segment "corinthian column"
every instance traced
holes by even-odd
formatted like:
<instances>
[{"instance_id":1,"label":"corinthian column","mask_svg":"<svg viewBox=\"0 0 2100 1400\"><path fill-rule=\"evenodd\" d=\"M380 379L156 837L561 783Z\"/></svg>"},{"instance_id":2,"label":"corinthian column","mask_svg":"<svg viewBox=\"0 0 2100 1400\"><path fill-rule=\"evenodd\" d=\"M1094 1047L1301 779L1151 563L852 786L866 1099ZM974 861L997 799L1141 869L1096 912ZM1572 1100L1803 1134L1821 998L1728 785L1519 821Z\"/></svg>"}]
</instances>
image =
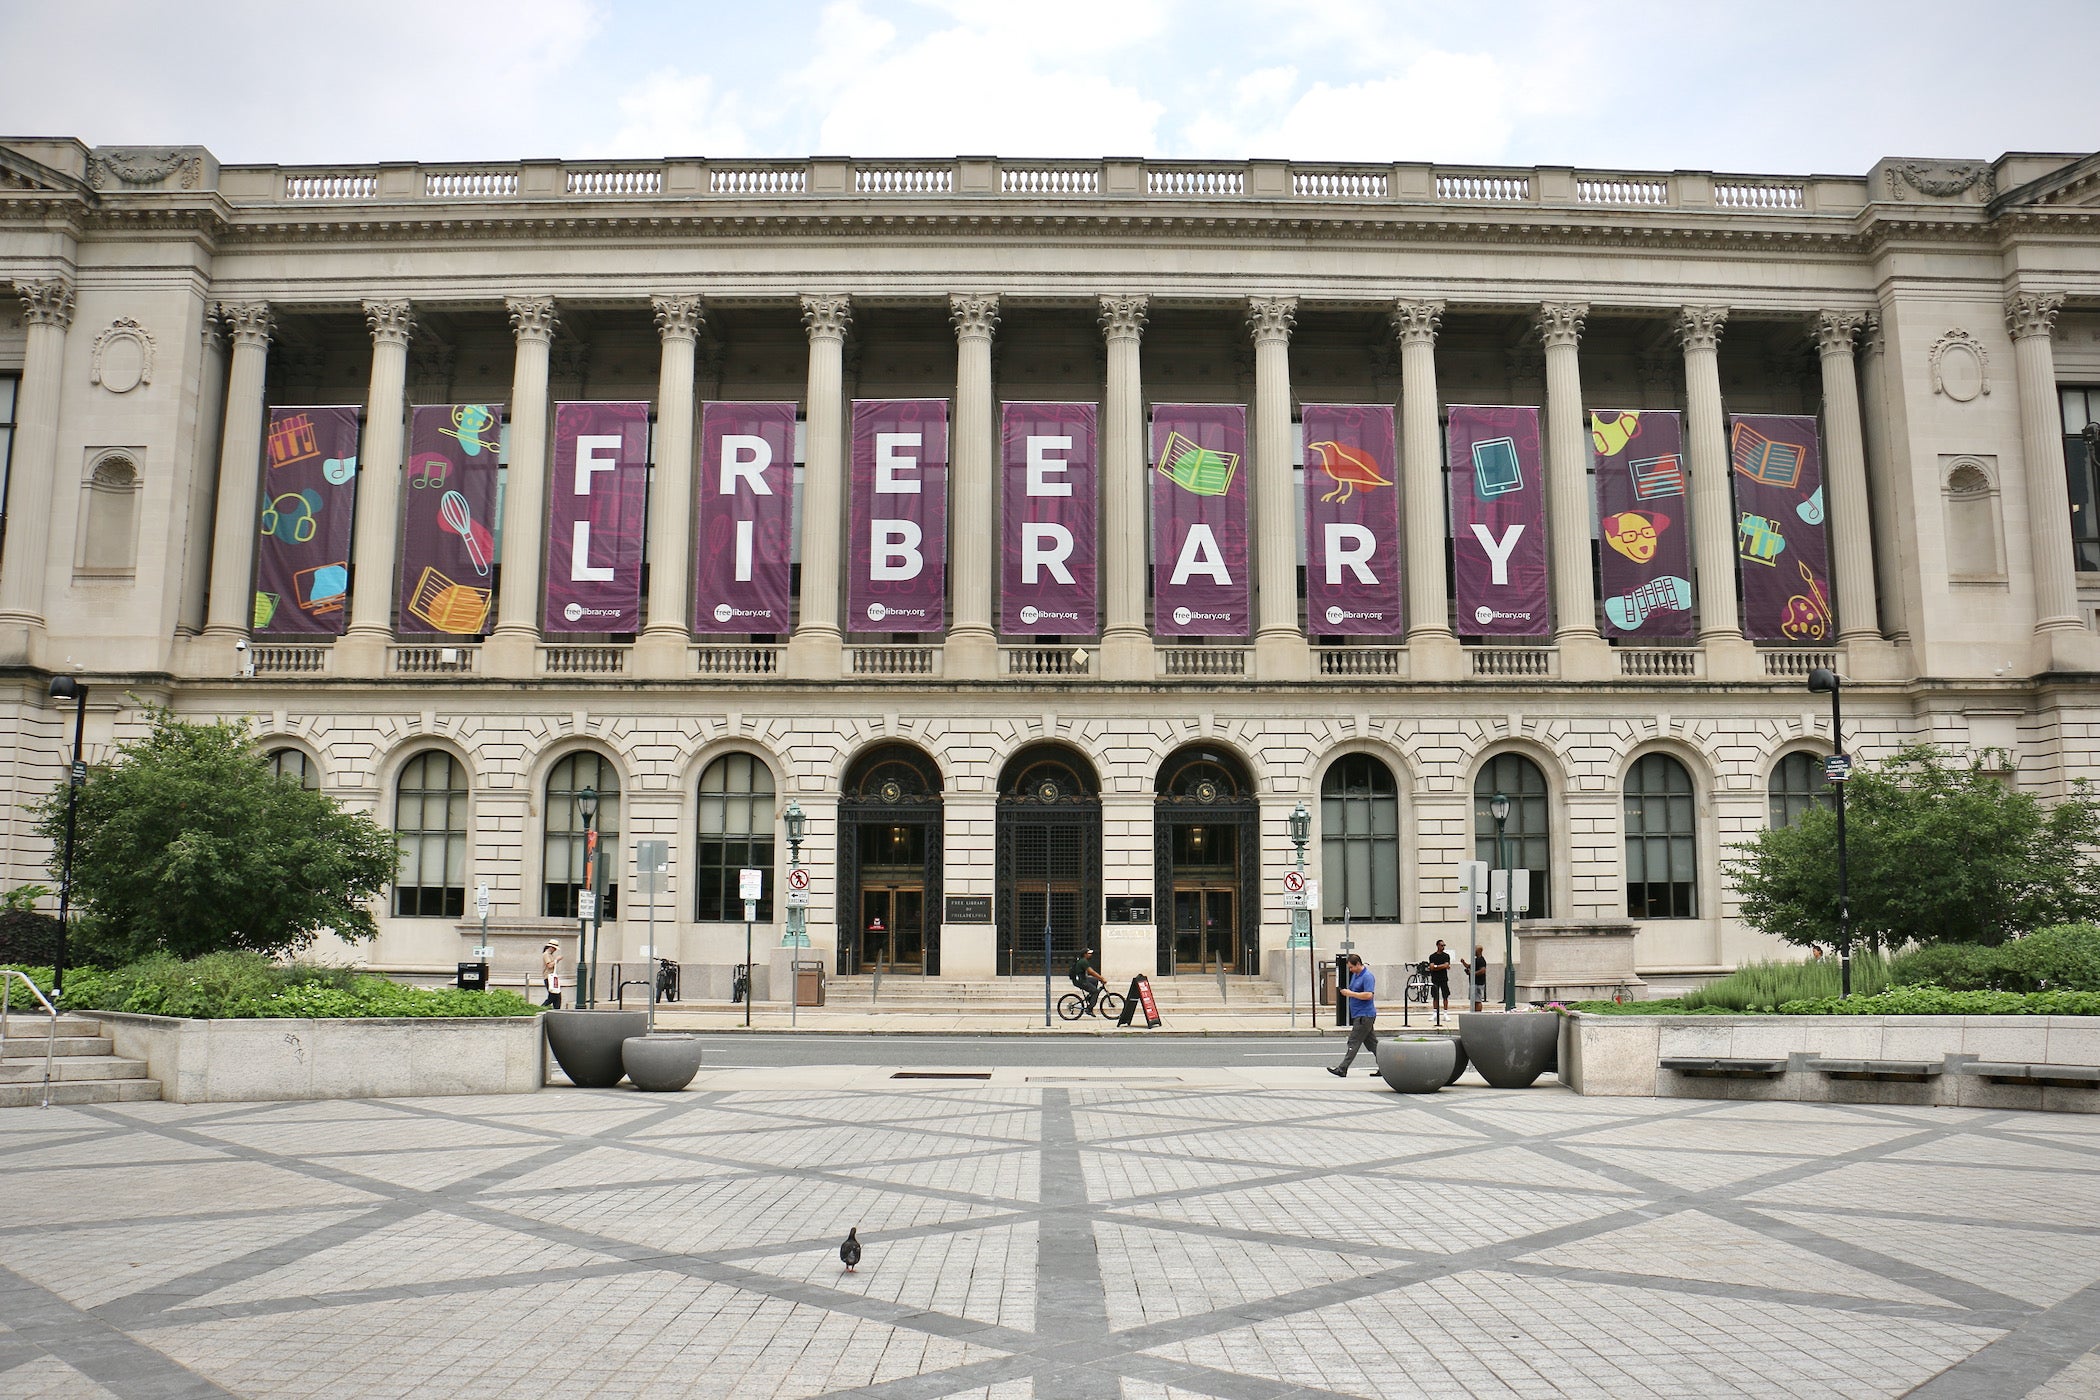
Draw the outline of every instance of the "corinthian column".
<instances>
[{"instance_id":1,"label":"corinthian column","mask_svg":"<svg viewBox=\"0 0 2100 1400\"><path fill-rule=\"evenodd\" d=\"M1536 320L1545 351L1546 372L1549 524L1557 643L1565 652L1602 643L1597 627L1591 555L1591 510L1587 468L1589 440L1583 417L1578 345L1589 307L1581 303L1542 304ZM1563 654L1564 677L1581 665ZM1609 663L1607 658L1592 657L1592 666Z\"/></svg>"},{"instance_id":2,"label":"corinthian column","mask_svg":"<svg viewBox=\"0 0 2100 1400\"><path fill-rule=\"evenodd\" d=\"M1847 644L1880 639L1864 438L1853 340L1866 319L1862 312L1821 312L1812 328L1821 361L1824 416L1828 457L1825 482L1839 639Z\"/></svg>"},{"instance_id":3,"label":"corinthian column","mask_svg":"<svg viewBox=\"0 0 2100 1400\"><path fill-rule=\"evenodd\" d=\"M374 347L360 459L350 620L340 661L364 670L383 668L385 644L392 636L392 613L399 532L401 467L403 459L407 352L413 329L412 307L407 301L367 301L364 308Z\"/></svg>"},{"instance_id":4,"label":"corinthian column","mask_svg":"<svg viewBox=\"0 0 2100 1400\"><path fill-rule=\"evenodd\" d=\"M1139 350L1148 312L1145 296L1101 296L1099 317L1106 343L1104 422L1100 445L1103 478L1100 552L1105 562L1106 624L1102 641L1102 676L1109 680L1153 680L1156 665L1145 610L1147 597L1145 492L1147 487L1145 427Z\"/></svg>"},{"instance_id":5,"label":"corinthian column","mask_svg":"<svg viewBox=\"0 0 2100 1400\"><path fill-rule=\"evenodd\" d=\"M843 387L844 340L853 313L849 296L804 296L801 301L809 348L806 400L807 445L802 515L800 613L790 644L789 669L797 678L836 679L841 673L843 635L839 620L840 559L843 521L842 498L845 446Z\"/></svg>"},{"instance_id":6,"label":"corinthian column","mask_svg":"<svg viewBox=\"0 0 2100 1400\"><path fill-rule=\"evenodd\" d=\"M75 306L72 283L62 277L16 284L26 309L27 345L17 408L17 425L8 501L8 524L4 560L0 560L0 660L33 661L32 643L45 626L46 575L56 469L57 431L65 342Z\"/></svg>"},{"instance_id":7,"label":"corinthian column","mask_svg":"<svg viewBox=\"0 0 2100 1400\"><path fill-rule=\"evenodd\" d=\"M1289 345L1297 304L1296 297L1250 297L1246 316L1254 343L1255 379L1254 505L1256 540L1256 675L1263 680L1300 680L1311 676L1311 658L1307 640L1300 629L1297 596L1297 538L1293 492Z\"/></svg>"},{"instance_id":8,"label":"corinthian column","mask_svg":"<svg viewBox=\"0 0 2100 1400\"><path fill-rule=\"evenodd\" d=\"M1718 369L1718 343L1729 309L1717 306L1688 306L1681 309L1676 327L1683 347L1686 382L1686 433L1701 644L1710 648L1742 642L1733 559L1735 536L1728 451Z\"/></svg>"},{"instance_id":9,"label":"corinthian column","mask_svg":"<svg viewBox=\"0 0 2100 1400\"><path fill-rule=\"evenodd\" d=\"M2088 636L2078 614L2066 468L2051 338L2054 321L2065 299L2062 293L2016 292L2005 300L2005 320L2014 342L2035 604L2034 630L2041 647L2036 669L2056 669L2075 649L2061 644Z\"/></svg>"},{"instance_id":10,"label":"corinthian column","mask_svg":"<svg viewBox=\"0 0 2100 1400\"><path fill-rule=\"evenodd\" d=\"M946 640L944 674L952 678L989 679L998 673L997 635L992 623L992 544L997 532L993 514L994 454L992 344L1000 309L998 296L956 294L949 299L958 348L954 430L950 450L955 511L949 535L953 569L954 618Z\"/></svg>"},{"instance_id":11,"label":"corinthian column","mask_svg":"<svg viewBox=\"0 0 2100 1400\"><path fill-rule=\"evenodd\" d=\"M230 672L238 667L231 640L248 635L254 619L253 572L259 517L257 509L265 412L265 374L273 325L271 308L263 302L220 306L232 340L219 464L213 547L205 636L229 643L222 654L213 657Z\"/></svg>"},{"instance_id":12,"label":"corinthian column","mask_svg":"<svg viewBox=\"0 0 2100 1400\"><path fill-rule=\"evenodd\" d=\"M653 674L674 678L686 673L685 646L689 637L690 569L694 546L692 533L695 405L695 350L706 315L701 300L691 294L651 298L661 343L654 484L649 503L649 584L646 623L637 648L637 663Z\"/></svg>"},{"instance_id":13,"label":"corinthian column","mask_svg":"<svg viewBox=\"0 0 2100 1400\"><path fill-rule=\"evenodd\" d=\"M514 374L509 413L510 435L505 492L498 619L487 648L488 669L494 674L529 675L534 671L541 602L541 573L547 464L549 350L558 319L554 301L546 298L509 298L506 304L515 339Z\"/></svg>"},{"instance_id":14,"label":"corinthian column","mask_svg":"<svg viewBox=\"0 0 2100 1400\"><path fill-rule=\"evenodd\" d=\"M1449 651L1455 664L1456 639L1450 627L1445 551L1446 513L1442 469L1443 453L1434 347L1445 304L1441 301L1398 301L1388 317L1400 347L1402 371L1401 451L1405 506L1408 642L1411 652ZM1410 671L1421 676L1422 668L1411 658Z\"/></svg>"}]
</instances>

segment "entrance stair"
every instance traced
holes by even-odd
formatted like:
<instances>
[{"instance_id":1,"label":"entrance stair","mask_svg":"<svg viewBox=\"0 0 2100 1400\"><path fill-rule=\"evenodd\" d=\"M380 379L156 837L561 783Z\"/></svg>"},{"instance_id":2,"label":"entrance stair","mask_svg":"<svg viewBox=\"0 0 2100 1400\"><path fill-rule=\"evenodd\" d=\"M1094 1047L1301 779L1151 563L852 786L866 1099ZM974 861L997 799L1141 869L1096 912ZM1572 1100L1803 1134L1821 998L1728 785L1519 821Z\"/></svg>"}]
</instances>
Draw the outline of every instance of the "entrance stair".
<instances>
[{"instance_id":1,"label":"entrance stair","mask_svg":"<svg viewBox=\"0 0 2100 1400\"><path fill-rule=\"evenodd\" d=\"M36 1107L43 1103L47 1046L52 1047L50 1103L70 1105L147 1101L161 1099L161 1083L146 1076L146 1062L115 1056L112 1043L94 1018L75 1015L59 1016L55 1046L49 1039L51 1021L46 1015L13 1013L6 1018L5 1034L0 1039L0 1107Z\"/></svg>"},{"instance_id":2,"label":"entrance stair","mask_svg":"<svg viewBox=\"0 0 2100 1400\"><path fill-rule=\"evenodd\" d=\"M948 979L901 972L883 974L878 995L869 975L833 976L826 981L826 1006L833 1010L873 1009L885 1014L910 1014L988 1016L1041 1013L1044 982L1040 975L976 980ZM1222 996L1216 974L1187 974L1150 979L1162 1015L1225 1012L1254 1014L1267 1010L1287 1015L1289 1006L1284 989L1264 976L1227 975ZM1075 990L1060 972L1050 979L1053 999ZM1120 995L1127 990L1128 981L1111 981L1108 989Z\"/></svg>"}]
</instances>

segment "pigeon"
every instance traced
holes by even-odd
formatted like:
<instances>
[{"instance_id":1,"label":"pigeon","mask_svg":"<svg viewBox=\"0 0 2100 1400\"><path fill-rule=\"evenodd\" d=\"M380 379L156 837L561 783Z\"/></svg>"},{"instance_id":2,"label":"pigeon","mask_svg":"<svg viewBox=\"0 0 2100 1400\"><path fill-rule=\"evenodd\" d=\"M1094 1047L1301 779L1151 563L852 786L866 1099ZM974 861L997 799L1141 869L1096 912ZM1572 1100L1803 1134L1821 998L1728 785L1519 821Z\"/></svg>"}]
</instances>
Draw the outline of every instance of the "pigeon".
<instances>
[{"instance_id":1,"label":"pigeon","mask_svg":"<svg viewBox=\"0 0 2100 1400\"><path fill-rule=\"evenodd\" d=\"M857 1226L849 1229L848 1238L839 1246L839 1256L845 1267L845 1272L852 1273L862 1256L862 1247L857 1238Z\"/></svg>"}]
</instances>

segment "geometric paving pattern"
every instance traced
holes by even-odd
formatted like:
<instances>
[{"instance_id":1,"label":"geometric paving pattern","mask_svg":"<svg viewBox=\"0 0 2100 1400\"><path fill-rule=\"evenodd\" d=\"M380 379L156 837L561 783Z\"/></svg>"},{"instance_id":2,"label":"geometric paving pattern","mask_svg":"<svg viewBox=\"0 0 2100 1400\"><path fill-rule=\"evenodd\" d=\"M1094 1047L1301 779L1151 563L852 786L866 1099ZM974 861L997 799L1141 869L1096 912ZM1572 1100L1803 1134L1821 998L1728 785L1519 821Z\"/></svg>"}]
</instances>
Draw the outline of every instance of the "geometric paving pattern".
<instances>
[{"instance_id":1,"label":"geometric paving pattern","mask_svg":"<svg viewBox=\"0 0 2100 1400\"><path fill-rule=\"evenodd\" d=\"M1287 1397L1749 1396L2088 1399L2100 1394L2100 1122L2088 1117L1951 1109L1576 1098L1550 1086L1516 1094L1464 1088L1423 1100L1343 1087L1253 1090L1183 1083L712 1090L661 1099L617 1091L347 1103L104 1106L0 1112L0 1397L158 1397L826 1396L1283 1400ZM861 1271L842 1274L834 1247L852 1225L867 1245Z\"/></svg>"}]
</instances>

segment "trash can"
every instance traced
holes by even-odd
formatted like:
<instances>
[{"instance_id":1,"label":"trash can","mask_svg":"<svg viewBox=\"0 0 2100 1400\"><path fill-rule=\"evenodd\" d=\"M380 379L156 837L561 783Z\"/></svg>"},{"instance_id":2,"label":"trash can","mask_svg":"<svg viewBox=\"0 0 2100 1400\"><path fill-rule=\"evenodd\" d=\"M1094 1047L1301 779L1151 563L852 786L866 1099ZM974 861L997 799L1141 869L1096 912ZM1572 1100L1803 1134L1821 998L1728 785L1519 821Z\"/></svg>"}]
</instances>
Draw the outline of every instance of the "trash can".
<instances>
[{"instance_id":1,"label":"trash can","mask_svg":"<svg viewBox=\"0 0 2100 1400\"><path fill-rule=\"evenodd\" d=\"M1324 962L1319 964L1320 976L1318 999L1321 1004L1333 1004L1337 999L1336 966L1332 963Z\"/></svg>"},{"instance_id":2,"label":"trash can","mask_svg":"<svg viewBox=\"0 0 2100 1400\"><path fill-rule=\"evenodd\" d=\"M797 1007L820 1007L825 1005L825 995L823 965L819 962L797 962L795 966L795 994Z\"/></svg>"},{"instance_id":3,"label":"trash can","mask_svg":"<svg viewBox=\"0 0 2100 1400\"><path fill-rule=\"evenodd\" d=\"M457 962L456 985L458 989L472 991L487 991L489 966L488 961Z\"/></svg>"}]
</instances>

